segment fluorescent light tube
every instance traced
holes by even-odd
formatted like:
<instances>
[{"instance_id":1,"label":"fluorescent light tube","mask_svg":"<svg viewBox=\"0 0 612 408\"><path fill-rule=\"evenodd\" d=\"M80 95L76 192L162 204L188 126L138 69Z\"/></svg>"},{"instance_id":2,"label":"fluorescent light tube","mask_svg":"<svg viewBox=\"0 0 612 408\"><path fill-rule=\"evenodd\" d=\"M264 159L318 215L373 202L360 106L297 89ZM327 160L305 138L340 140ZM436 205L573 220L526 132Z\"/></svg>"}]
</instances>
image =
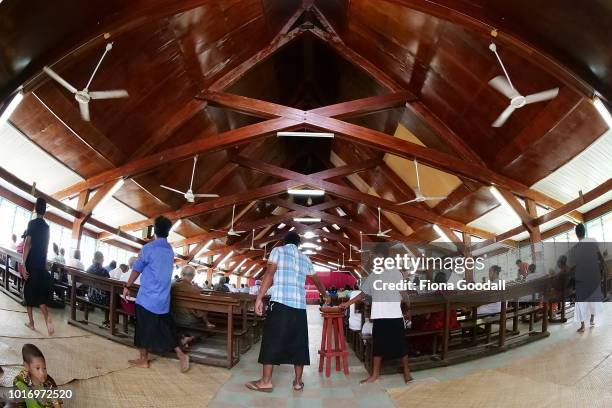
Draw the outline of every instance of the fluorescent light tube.
<instances>
[{"instance_id":1,"label":"fluorescent light tube","mask_svg":"<svg viewBox=\"0 0 612 408\"><path fill-rule=\"evenodd\" d=\"M296 222L307 223L312 223L319 222L322 220L319 218L301 217L297 217L292 219Z\"/></svg>"},{"instance_id":2,"label":"fluorescent light tube","mask_svg":"<svg viewBox=\"0 0 612 408\"><path fill-rule=\"evenodd\" d=\"M308 196L322 196L326 193L325 192L324 190L316 189L289 189L288 188L287 193L291 195Z\"/></svg>"},{"instance_id":3,"label":"fluorescent light tube","mask_svg":"<svg viewBox=\"0 0 612 408\"><path fill-rule=\"evenodd\" d=\"M334 138L334 134L332 133L316 132L301 132L289 131L286 131L282 132L277 132L277 136L280 137L301 137L322 138Z\"/></svg>"}]
</instances>

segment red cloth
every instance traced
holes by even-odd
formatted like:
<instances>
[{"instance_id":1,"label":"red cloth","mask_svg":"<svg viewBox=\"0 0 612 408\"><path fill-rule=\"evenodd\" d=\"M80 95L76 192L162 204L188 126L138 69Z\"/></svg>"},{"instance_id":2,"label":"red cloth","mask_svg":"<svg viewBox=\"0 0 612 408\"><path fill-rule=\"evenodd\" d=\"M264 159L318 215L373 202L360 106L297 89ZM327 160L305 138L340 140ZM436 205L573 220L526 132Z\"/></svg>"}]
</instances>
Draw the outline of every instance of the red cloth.
<instances>
[{"instance_id":1,"label":"red cloth","mask_svg":"<svg viewBox=\"0 0 612 408\"><path fill-rule=\"evenodd\" d=\"M423 325L422 330L426 331L435 330L439 330L444 328L444 311L437 312L431 313L429 319L427 319ZM457 320L456 310L451 310L449 321L449 329L455 329L460 327L460 326Z\"/></svg>"},{"instance_id":2,"label":"red cloth","mask_svg":"<svg viewBox=\"0 0 612 408\"><path fill-rule=\"evenodd\" d=\"M348 273L340 272L317 272L316 274L323 285L327 288L334 286L339 289L344 287L346 284L352 287L356 284L356 279ZM306 282L306 288L311 284L314 288L314 283L310 277L307 277Z\"/></svg>"}]
</instances>

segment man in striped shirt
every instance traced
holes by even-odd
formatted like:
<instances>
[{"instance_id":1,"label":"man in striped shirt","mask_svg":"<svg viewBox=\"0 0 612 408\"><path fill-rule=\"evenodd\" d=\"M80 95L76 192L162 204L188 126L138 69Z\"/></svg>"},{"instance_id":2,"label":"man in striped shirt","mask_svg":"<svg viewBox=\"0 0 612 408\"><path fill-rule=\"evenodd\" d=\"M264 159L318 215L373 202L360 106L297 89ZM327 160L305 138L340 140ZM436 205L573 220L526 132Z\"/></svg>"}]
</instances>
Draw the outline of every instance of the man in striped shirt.
<instances>
[{"instance_id":1,"label":"man in striped shirt","mask_svg":"<svg viewBox=\"0 0 612 408\"><path fill-rule=\"evenodd\" d=\"M289 232L284 239L284 245L273 249L270 255L265 275L256 301L255 310L258 315L263 315L263 298L269 290L271 299L264 327L259 358L259 363L263 365L262 377L258 380L249 382L245 385L250 389L263 392L272 392L273 388L272 380L273 366L281 364L294 364L295 377L293 383L293 389L299 391L303 389L302 376L304 365L309 365L308 334L306 312L306 296L305 285L306 277L310 276L327 303L329 299L324 286L320 282L308 257L299 251L300 236L295 232Z\"/></svg>"}]
</instances>

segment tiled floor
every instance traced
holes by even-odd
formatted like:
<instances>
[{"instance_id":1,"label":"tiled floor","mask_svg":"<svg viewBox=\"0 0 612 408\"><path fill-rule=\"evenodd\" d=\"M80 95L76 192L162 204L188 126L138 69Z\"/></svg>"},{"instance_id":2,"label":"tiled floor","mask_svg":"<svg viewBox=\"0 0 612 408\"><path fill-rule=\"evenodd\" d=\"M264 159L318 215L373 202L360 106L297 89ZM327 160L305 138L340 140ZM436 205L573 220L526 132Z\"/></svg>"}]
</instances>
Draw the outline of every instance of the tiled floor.
<instances>
[{"instance_id":1,"label":"tiled floor","mask_svg":"<svg viewBox=\"0 0 612 408\"><path fill-rule=\"evenodd\" d=\"M243 385L248 381L259 378L261 366L257 362L259 349L258 345L242 357L240 363L231 370L232 376L219 391L210 406L214 408L263 406L271 408L276 407L393 407L394 405L387 392L388 389L404 386L401 374L383 376L378 383L360 386L358 381L367 375L362 364L349 349L349 363L350 375L347 377L332 370L332 376L328 379L318 373L318 358L317 354L320 344L322 320L316 307L309 306L308 313L311 365L305 368L304 375L305 388L303 392L292 392L293 369L289 366L282 366L275 368L274 379L275 388L273 393L267 394L250 391ZM415 385L423 385L461 378L471 374L502 367L522 358L538 355L543 351L558 344L570 341L576 336L576 325L570 320L567 324L549 326L550 337L503 353L453 366L414 372ZM612 317L612 311L609 306L605 314Z\"/></svg>"}]
</instances>

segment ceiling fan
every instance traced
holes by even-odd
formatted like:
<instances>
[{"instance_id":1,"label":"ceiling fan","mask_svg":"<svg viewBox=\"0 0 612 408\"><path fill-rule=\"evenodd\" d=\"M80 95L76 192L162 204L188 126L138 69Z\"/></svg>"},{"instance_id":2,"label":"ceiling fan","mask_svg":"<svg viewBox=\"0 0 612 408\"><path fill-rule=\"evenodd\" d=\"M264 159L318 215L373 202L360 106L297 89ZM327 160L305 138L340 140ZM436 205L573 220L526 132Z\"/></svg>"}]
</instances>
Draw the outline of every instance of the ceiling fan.
<instances>
[{"instance_id":1,"label":"ceiling fan","mask_svg":"<svg viewBox=\"0 0 612 408\"><path fill-rule=\"evenodd\" d=\"M231 222L229 230L227 230L227 236L238 236L247 231L238 231L234 230L234 226L235 210L236 205L234 204L232 208L232 215ZM212 231L222 231L220 232L226 231L226 230L222 229L212 229Z\"/></svg>"},{"instance_id":2,"label":"ceiling fan","mask_svg":"<svg viewBox=\"0 0 612 408\"><path fill-rule=\"evenodd\" d=\"M387 238L391 237L387 234L393 229L388 229L384 231L381 230L381 210L379 206L378 209L378 232L376 233L364 234L362 235L370 236L374 236L383 238Z\"/></svg>"},{"instance_id":3,"label":"ceiling fan","mask_svg":"<svg viewBox=\"0 0 612 408\"><path fill-rule=\"evenodd\" d=\"M241 249L251 251L264 251L263 249L257 248L254 247L254 241L255 233L254 235L255 229L253 229L252 232L252 236L251 243L250 247L245 248L241 248ZM265 254L264 252L264 256L265 258Z\"/></svg>"},{"instance_id":4,"label":"ceiling fan","mask_svg":"<svg viewBox=\"0 0 612 408\"><path fill-rule=\"evenodd\" d=\"M262 260L265 261L267 261L266 254L267 256L267 244L268 243L264 244L264 252Z\"/></svg>"},{"instance_id":5,"label":"ceiling fan","mask_svg":"<svg viewBox=\"0 0 612 408\"><path fill-rule=\"evenodd\" d=\"M415 158L414 162L416 174L416 178L417 184L414 190L415 198L404 202L398 203L398 205L403 205L415 202L418 203L428 201L434 201L446 199L446 197L442 196L433 196L429 197L422 194L420 186L420 180L418 164L417 160Z\"/></svg>"},{"instance_id":6,"label":"ceiling fan","mask_svg":"<svg viewBox=\"0 0 612 408\"><path fill-rule=\"evenodd\" d=\"M195 203L195 198L215 198L220 196L216 194L194 194L192 190L195 172L196 164L197 164L198 156L194 156L194 161L192 171L191 179L189 189L185 192L180 191L176 189L163 185L159 186L163 188L183 195L187 202L191 203Z\"/></svg>"},{"instance_id":7,"label":"ceiling fan","mask_svg":"<svg viewBox=\"0 0 612 408\"><path fill-rule=\"evenodd\" d=\"M89 87L106 54L112 49L113 42L106 44L104 53L98 62L89 80L84 88L80 91L60 76L48 66L43 67L43 71L65 88L72 93L79 104L80 113L83 120L90 121L89 104L90 100L124 98L129 96L127 91L122 89L117 90L99 91L89 91Z\"/></svg>"},{"instance_id":8,"label":"ceiling fan","mask_svg":"<svg viewBox=\"0 0 612 408\"><path fill-rule=\"evenodd\" d=\"M364 250L363 247L363 235L364 235L362 231L360 231L360 248L357 250L355 251L358 253L364 253L369 252L368 250Z\"/></svg>"},{"instance_id":9,"label":"ceiling fan","mask_svg":"<svg viewBox=\"0 0 612 408\"><path fill-rule=\"evenodd\" d=\"M510 116L515 110L528 104L545 101L555 98L558 94L560 88L555 88L526 96L524 96L515 89L511 81L508 73L499 55L495 43L490 43L489 48L496 56L503 70L504 75L500 75L490 80L489 85L510 99L510 104L499 116L493 123L491 127L499 127L503 126Z\"/></svg>"}]
</instances>

